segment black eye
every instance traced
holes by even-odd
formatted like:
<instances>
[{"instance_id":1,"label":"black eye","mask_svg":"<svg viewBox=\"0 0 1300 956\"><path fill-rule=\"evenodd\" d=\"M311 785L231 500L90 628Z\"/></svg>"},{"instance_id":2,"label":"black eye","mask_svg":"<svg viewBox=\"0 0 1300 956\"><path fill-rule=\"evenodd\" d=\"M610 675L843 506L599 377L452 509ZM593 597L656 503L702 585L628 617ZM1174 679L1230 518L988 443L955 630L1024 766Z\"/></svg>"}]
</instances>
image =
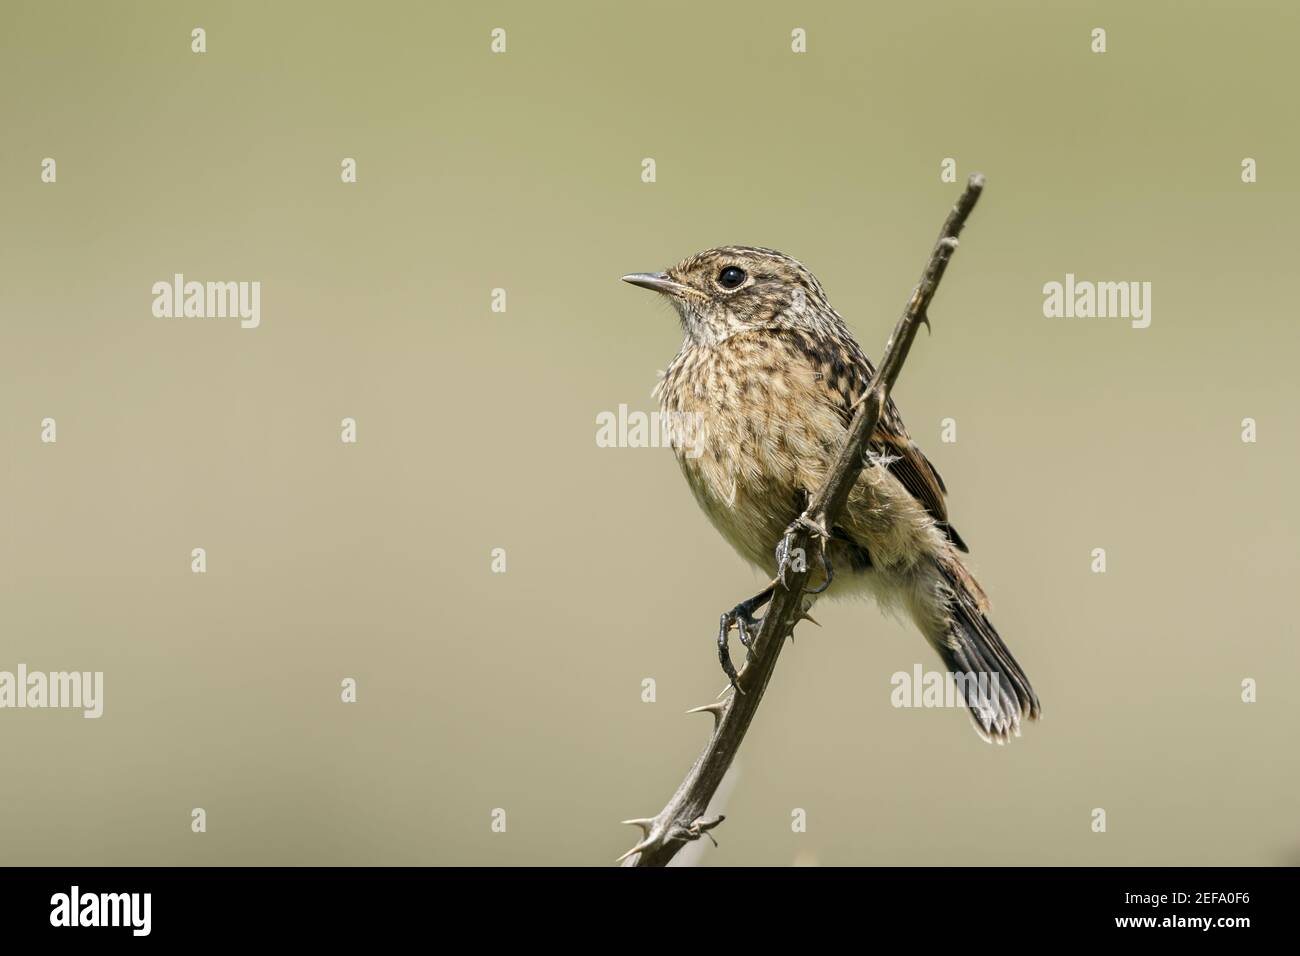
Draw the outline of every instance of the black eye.
<instances>
[{"instance_id":1,"label":"black eye","mask_svg":"<svg viewBox=\"0 0 1300 956\"><path fill-rule=\"evenodd\" d=\"M746 279L746 273L740 268L734 266L730 266L723 269L719 274L717 280L720 285L727 289L734 289L743 284Z\"/></svg>"}]
</instances>

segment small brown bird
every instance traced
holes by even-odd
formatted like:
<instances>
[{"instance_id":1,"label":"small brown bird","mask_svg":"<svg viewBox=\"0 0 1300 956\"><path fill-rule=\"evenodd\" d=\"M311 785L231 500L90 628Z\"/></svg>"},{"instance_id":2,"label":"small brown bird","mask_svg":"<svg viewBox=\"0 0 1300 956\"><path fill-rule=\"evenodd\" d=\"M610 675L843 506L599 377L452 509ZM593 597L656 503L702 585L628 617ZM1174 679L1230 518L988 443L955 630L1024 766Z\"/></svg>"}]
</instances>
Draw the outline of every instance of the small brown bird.
<instances>
[{"instance_id":1,"label":"small brown bird","mask_svg":"<svg viewBox=\"0 0 1300 956\"><path fill-rule=\"evenodd\" d=\"M693 255L663 273L630 274L623 281L662 293L676 308L685 331L684 342L655 391L668 420L700 422L703 431L690 442L674 440L675 453L696 500L722 535L744 557L774 578L762 592L723 615L718 640L723 669L736 680L726 641L733 625L747 648L758 629L753 613L769 600L789 556L772 549L804 511L840 452L858 401L875 371L816 279L799 261L770 249L729 245ZM1040 704L1026 677L987 617L988 599L959 556L968 547L948 520L943 479L909 436L891 399L871 440L868 464L853 488L843 516L827 533L824 577L814 593L874 595L883 608L906 610L954 676L982 737L1000 742L1019 733L1021 717L1037 718Z\"/></svg>"}]
</instances>

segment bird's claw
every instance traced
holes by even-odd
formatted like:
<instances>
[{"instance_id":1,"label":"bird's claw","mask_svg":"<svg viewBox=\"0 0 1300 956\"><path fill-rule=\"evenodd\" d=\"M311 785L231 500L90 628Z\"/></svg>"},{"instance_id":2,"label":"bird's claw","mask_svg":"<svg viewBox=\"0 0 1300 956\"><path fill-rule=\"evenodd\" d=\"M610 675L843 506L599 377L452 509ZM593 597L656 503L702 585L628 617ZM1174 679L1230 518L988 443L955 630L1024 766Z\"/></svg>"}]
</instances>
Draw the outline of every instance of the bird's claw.
<instances>
[{"instance_id":1,"label":"bird's claw","mask_svg":"<svg viewBox=\"0 0 1300 956\"><path fill-rule=\"evenodd\" d=\"M718 638L719 659L723 670L729 679L733 688L739 693L744 693L739 686L737 673L731 660L729 648L729 635L731 628L736 627L740 641L747 651L747 660L752 659L754 646L761 624L761 618L755 618L753 612L767 602L772 594L770 586L761 593L737 605L722 615L720 619Z\"/></svg>"},{"instance_id":2,"label":"bird's claw","mask_svg":"<svg viewBox=\"0 0 1300 956\"><path fill-rule=\"evenodd\" d=\"M776 555L778 570L778 581L788 590L786 575L788 570L803 571L806 567L793 567L796 561L802 561L802 554L795 555L792 545L794 535L801 530L810 532L817 544L826 579L820 587L813 589L805 589L804 593L819 594L827 590L833 579L833 567L829 556L828 545L830 535L824 527L804 513L791 523L777 546Z\"/></svg>"},{"instance_id":3,"label":"bird's claw","mask_svg":"<svg viewBox=\"0 0 1300 956\"><path fill-rule=\"evenodd\" d=\"M729 633L733 623L729 611L721 616L717 640L719 661L724 672L728 678L733 689L739 693L743 693L737 683L738 675L730 656L729 645Z\"/></svg>"},{"instance_id":4,"label":"bird's claw","mask_svg":"<svg viewBox=\"0 0 1300 956\"><path fill-rule=\"evenodd\" d=\"M747 650L752 651L761 625L761 618L755 618L745 605L740 605L731 612L740 642Z\"/></svg>"}]
</instances>

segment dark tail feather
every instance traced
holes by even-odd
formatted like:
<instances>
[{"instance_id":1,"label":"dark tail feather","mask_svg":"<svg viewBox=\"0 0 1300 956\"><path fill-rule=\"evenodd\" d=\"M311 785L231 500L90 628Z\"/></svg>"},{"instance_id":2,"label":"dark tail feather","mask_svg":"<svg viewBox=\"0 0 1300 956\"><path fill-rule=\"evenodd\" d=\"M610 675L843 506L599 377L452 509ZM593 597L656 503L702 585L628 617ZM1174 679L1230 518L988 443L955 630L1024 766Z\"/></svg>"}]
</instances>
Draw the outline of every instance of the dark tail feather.
<instances>
[{"instance_id":1,"label":"dark tail feather","mask_svg":"<svg viewBox=\"0 0 1300 956\"><path fill-rule=\"evenodd\" d=\"M968 571L955 560L938 562L942 576L951 593L947 632L936 646L948 670L954 674L981 736L1000 743L1020 734L1021 718L1036 719L1040 713L1040 705L1027 677L985 614L983 593Z\"/></svg>"}]
</instances>

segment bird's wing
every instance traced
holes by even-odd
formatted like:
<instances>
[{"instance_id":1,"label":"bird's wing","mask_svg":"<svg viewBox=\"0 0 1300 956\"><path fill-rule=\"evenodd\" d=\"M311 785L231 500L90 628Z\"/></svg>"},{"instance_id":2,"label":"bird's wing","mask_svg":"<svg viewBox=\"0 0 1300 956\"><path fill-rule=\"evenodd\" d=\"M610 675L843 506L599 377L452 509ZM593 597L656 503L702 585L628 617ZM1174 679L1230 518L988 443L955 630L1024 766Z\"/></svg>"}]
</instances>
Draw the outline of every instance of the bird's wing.
<instances>
[{"instance_id":1,"label":"bird's wing","mask_svg":"<svg viewBox=\"0 0 1300 956\"><path fill-rule=\"evenodd\" d=\"M958 549L966 553L969 549L956 530L949 523L945 499L947 489L939 472L911 439L893 399L889 397L868 448L888 470L937 522ZM866 391L875 370L871 363L852 339L837 341L802 330L791 330L799 341L799 348L813 364L825 389L826 398L838 411L847 430L856 412L856 404Z\"/></svg>"}]
</instances>

